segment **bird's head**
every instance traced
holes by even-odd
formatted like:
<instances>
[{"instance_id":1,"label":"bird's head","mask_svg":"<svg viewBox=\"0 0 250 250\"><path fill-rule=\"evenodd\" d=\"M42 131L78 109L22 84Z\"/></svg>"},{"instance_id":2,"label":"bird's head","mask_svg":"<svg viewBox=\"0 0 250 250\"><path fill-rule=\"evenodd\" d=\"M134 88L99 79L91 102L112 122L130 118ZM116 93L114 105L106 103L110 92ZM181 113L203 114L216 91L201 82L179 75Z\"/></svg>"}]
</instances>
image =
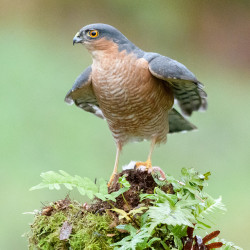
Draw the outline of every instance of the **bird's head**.
<instances>
[{"instance_id":1,"label":"bird's head","mask_svg":"<svg viewBox=\"0 0 250 250\"><path fill-rule=\"evenodd\" d=\"M137 47L132 43L118 30L112 26L105 24L98 23L96 24L91 24L84 27L78 32L76 34L74 38L73 39L73 45L77 43L80 43L84 45L91 52L103 50L107 50L111 47L116 46L119 50L120 51L125 50L129 53Z\"/></svg>"}]
</instances>

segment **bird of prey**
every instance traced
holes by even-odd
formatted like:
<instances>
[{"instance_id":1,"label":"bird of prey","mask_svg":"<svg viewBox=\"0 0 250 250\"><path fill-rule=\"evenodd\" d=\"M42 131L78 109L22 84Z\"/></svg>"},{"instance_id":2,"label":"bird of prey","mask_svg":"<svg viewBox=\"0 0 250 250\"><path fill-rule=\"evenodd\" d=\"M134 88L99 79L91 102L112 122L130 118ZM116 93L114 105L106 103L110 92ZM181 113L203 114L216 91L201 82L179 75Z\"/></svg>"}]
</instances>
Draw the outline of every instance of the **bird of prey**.
<instances>
[{"instance_id":1,"label":"bird of prey","mask_svg":"<svg viewBox=\"0 0 250 250\"><path fill-rule=\"evenodd\" d=\"M166 143L167 133L194 130L196 127L183 117L177 110L173 108L174 100L178 104L182 113L187 116L191 115L193 111L204 110L207 108L206 94L203 90L203 86L197 79L194 74L190 71L182 64L172 59L161 55L157 53L145 52L136 46L119 31L110 25L98 23L85 26L77 32L73 40L73 45L77 43L83 44L92 56L93 63L84 70L76 80L72 88L65 97L65 101L70 104L75 103L76 106L101 118L106 120L114 138L117 148L115 163L108 185L112 183L117 171L120 152L125 144L131 141L151 140L151 145L149 154L146 162L137 162L136 166L144 165L147 169L152 171L151 157L155 144Z\"/></svg>"}]
</instances>

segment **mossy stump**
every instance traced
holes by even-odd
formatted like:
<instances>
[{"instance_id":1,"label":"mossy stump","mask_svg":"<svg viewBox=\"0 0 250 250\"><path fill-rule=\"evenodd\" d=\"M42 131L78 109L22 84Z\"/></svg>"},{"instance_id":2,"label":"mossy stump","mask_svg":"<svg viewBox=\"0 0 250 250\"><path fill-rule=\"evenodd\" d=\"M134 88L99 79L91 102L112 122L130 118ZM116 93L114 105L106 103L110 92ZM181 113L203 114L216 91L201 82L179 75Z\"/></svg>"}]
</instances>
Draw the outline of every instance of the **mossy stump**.
<instances>
[{"instance_id":1,"label":"mossy stump","mask_svg":"<svg viewBox=\"0 0 250 250\"><path fill-rule=\"evenodd\" d=\"M31 226L31 230L28 234L29 244L29 250L42 249L56 249L60 250L73 249L113 249L110 245L123 238L127 231L115 229L119 222L119 215L109 209L115 208L121 209L127 212L141 205L139 194L146 193L150 194L154 192L154 188L158 186L152 175L145 171L125 170L118 174L111 187L109 187L109 194L120 189L120 185L118 182L119 177L126 175L127 180L131 186L129 190L122 195L118 196L115 202L111 202L103 201L97 198L90 204L85 203L83 204L76 201L72 201L68 196L63 200L56 201L47 206L43 207L41 211L35 215L35 220ZM161 187L167 193L174 193L171 183ZM143 205L149 205L150 199L144 201Z\"/></svg>"},{"instance_id":2,"label":"mossy stump","mask_svg":"<svg viewBox=\"0 0 250 250\"><path fill-rule=\"evenodd\" d=\"M203 175L192 169L183 168L181 172L181 179L179 180L167 175L166 180L159 180L158 176L136 168L124 170L120 173L108 190L105 182L95 190L94 198L90 204L73 201L68 197L45 206L35 215L35 219L28 234L29 250L57 250L84 249L88 250L109 249L135 250L152 249L182 249L186 250L219 248L226 249L240 249L232 243L221 240L217 237L221 231L216 230L202 238L193 234L197 230L210 228L206 221L209 214L215 211L225 211L224 206L221 202L221 198L214 199L203 191L209 176L209 172ZM87 183L92 189L95 184L86 179L77 176L73 177L61 170L61 175L52 172L42 173L43 182L33 189L43 188L52 185L58 186L63 183L67 187L82 185L81 189Z\"/></svg>"}]
</instances>

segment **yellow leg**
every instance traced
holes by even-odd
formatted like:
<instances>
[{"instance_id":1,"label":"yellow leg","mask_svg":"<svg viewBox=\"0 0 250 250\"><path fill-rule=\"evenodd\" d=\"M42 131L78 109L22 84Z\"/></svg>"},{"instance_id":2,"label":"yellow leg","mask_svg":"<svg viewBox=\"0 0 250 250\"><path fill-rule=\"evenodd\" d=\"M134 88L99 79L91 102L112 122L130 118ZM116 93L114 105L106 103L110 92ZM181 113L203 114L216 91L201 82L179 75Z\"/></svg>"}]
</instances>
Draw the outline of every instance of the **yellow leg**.
<instances>
[{"instance_id":1,"label":"yellow leg","mask_svg":"<svg viewBox=\"0 0 250 250\"><path fill-rule=\"evenodd\" d=\"M152 170L152 163L151 161L152 155L156 141L156 137L155 136L152 140L150 149L148 157L146 162L136 162L136 168L138 168L140 166L145 166L147 170Z\"/></svg>"},{"instance_id":2,"label":"yellow leg","mask_svg":"<svg viewBox=\"0 0 250 250\"><path fill-rule=\"evenodd\" d=\"M154 148L156 142L156 138L154 137L152 140L152 141L151 145L150 150L147 161L145 162L136 162L136 168L140 167L141 166L145 166L147 171L149 172L147 173L158 172L159 172L161 177L158 179L163 180L167 179L166 178L166 176L162 169L159 167L152 167L151 159Z\"/></svg>"},{"instance_id":3,"label":"yellow leg","mask_svg":"<svg viewBox=\"0 0 250 250\"><path fill-rule=\"evenodd\" d=\"M120 154L122 148L120 143L117 143L117 147L116 156L115 163L114 167L113 172L108 183L108 187L110 187L117 173L118 166L119 162L119 158Z\"/></svg>"}]
</instances>

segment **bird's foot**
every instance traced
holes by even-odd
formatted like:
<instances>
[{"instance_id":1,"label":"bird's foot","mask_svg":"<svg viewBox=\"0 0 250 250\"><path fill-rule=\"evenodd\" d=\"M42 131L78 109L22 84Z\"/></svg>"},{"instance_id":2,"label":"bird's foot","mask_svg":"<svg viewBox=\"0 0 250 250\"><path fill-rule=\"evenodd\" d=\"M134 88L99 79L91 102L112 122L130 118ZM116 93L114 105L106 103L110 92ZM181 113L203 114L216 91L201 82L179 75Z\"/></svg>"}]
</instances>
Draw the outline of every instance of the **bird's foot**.
<instances>
[{"instance_id":1,"label":"bird's foot","mask_svg":"<svg viewBox=\"0 0 250 250\"><path fill-rule=\"evenodd\" d=\"M112 174L109 181L107 185L109 188L111 186L116 176L116 173L112 173Z\"/></svg>"},{"instance_id":2,"label":"bird's foot","mask_svg":"<svg viewBox=\"0 0 250 250\"><path fill-rule=\"evenodd\" d=\"M136 162L135 164L135 168L137 169L148 171L148 173L159 172L160 174L160 178L158 179L162 180L165 180L166 178L166 176L163 170L159 167L154 166L153 168L152 164L150 160L145 161L147 162Z\"/></svg>"},{"instance_id":3,"label":"bird's foot","mask_svg":"<svg viewBox=\"0 0 250 250\"><path fill-rule=\"evenodd\" d=\"M139 169L142 167L143 168L147 168L145 169L149 172L152 172L152 167L153 169L152 164L150 160L145 161L147 162L136 162L135 165L136 169L140 168Z\"/></svg>"}]
</instances>

